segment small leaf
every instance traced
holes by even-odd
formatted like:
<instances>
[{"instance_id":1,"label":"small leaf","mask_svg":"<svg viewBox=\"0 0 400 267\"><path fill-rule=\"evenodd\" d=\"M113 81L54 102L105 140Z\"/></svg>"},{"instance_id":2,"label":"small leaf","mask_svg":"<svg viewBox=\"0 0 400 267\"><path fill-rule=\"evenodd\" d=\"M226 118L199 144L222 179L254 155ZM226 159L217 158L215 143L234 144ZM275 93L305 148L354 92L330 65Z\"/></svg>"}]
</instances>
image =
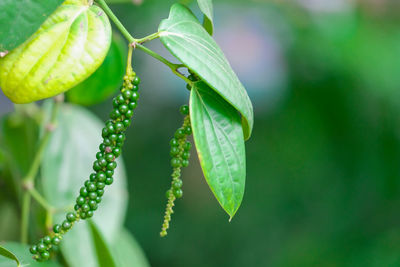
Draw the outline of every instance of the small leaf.
<instances>
[{"instance_id":1,"label":"small leaf","mask_svg":"<svg viewBox=\"0 0 400 267\"><path fill-rule=\"evenodd\" d=\"M94 222L90 221L89 220L89 225L90 227L94 245L95 247L96 254L98 259L99 267L115 267L116 265L112 255L110 249L105 240L102 234L97 227Z\"/></svg>"},{"instance_id":2,"label":"small leaf","mask_svg":"<svg viewBox=\"0 0 400 267\"><path fill-rule=\"evenodd\" d=\"M204 15L203 26L211 36L213 33L213 7L212 0L197 0L198 5L200 9Z\"/></svg>"},{"instance_id":3,"label":"small leaf","mask_svg":"<svg viewBox=\"0 0 400 267\"><path fill-rule=\"evenodd\" d=\"M245 185L245 151L243 133L240 118L240 116L235 109L203 82L197 82L192 88L190 98L190 113L194 139L201 166L208 185L221 205L231 218L233 217L240 205L243 197Z\"/></svg>"},{"instance_id":4,"label":"small leaf","mask_svg":"<svg viewBox=\"0 0 400 267\"><path fill-rule=\"evenodd\" d=\"M64 0L41 1L31 0L26 0L22 1L18 0L0 0L0 26L0 52L10 51L25 41L35 32L51 13L53 13L56 9Z\"/></svg>"},{"instance_id":5,"label":"small leaf","mask_svg":"<svg viewBox=\"0 0 400 267\"><path fill-rule=\"evenodd\" d=\"M0 266L3 267L27 266L32 267L61 267L61 265L53 260L49 260L45 262L38 262L33 259L29 251L29 246L20 243L12 242L7 241L7 242L1 244L3 248L7 250L13 254L19 261L19 266L15 261L15 260L0 256Z\"/></svg>"},{"instance_id":6,"label":"small leaf","mask_svg":"<svg viewBox=\"0 0 400 267\"><path fill-rule=\"evenodd\" d=\"M170 52L190 69L195 72L198 76L220 95L242 114L244 136L246 140L250 137L253 125L253 107L245 89L232 69L222 51L217 44L198 21L191 11L181 4L174 4L171 8L169 18L162 21L159 27L160 37L161 41Z\"/></svg>"},{"instance_id":7,"label":"small leaf","mask_svg":"<svg viewBox=\"0 0 400 267\"><path fill-rule=\"evenodd\" d=\"M127 46L124 40L118 35L114 33L110 49L103 63L90 77L67 92L66 95L69 101L77 104L89 106L99 103L105 100L118 90L119 86L121 85L125 70L125 62L127 54Z\"/></svg>"},{"instance_id":8,"label":"small leaf","mask_svg":"<svg viewBox=\"0 0 400 267\"><path fill-rule=\"evenodd\" d=\"M101 135L103 124L98 118L86 109L75 105L65 104L61 107L57 121L57 125L51 136L49 143L44 153L42 164L43 195L51 205L59 209L64 209L73 205L81 187L91 174L96 153L102 140ZM126 175L122 158L117 160L118 166L115 170L114 183L108 187L102 199L101 204L92 219L97 223L101 232L108 242L113 242L123 224L127 205ZM73 229L66 234L61 243L61 249L69 266L76 267L97 267L97 260L88 224L84 221L76 224ZM65 217L65 212L59 212L54 218L54 222L61 222ZM46 110L50 108L50 102L45 102Z\"/></svg>"},{"instance_id":9,"label":"small leaf","mask_svg":"<svg viewBox=\"0 0 400 267\"><path fill-rule=\"evenodd\" d=\"M11 252L5 248L4 249L1 245L0 248L0 255L4 257L8 258L15 261L18 267L20 267L20 263L17 257Z\"/></svg>"}]
</instances>

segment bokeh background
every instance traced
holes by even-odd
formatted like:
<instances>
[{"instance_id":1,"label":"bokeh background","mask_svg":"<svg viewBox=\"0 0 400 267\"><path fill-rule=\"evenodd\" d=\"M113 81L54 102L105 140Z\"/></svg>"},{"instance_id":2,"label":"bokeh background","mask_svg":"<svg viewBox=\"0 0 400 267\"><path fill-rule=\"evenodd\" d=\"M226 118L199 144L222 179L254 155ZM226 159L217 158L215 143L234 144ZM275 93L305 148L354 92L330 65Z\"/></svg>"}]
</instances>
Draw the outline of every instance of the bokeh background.
<instances>
[{"instance_id":1,"label":"bokeh background","mask_svg":"<svg viewBox=\"0 0 400 267\"><path fill-rule=\"evenodd\" d=\"M191 165L183 171L184 197L177 202L168 236L160 239L159 232L166 203L165 192L170 183L169 140L182 120L177 108L188 101L188 93L184 84L170 73L169 69L139 51L134 53L135 70L142 78L142 92L133 127L129 129L124 155L129 181L130 199L126 225L142 246L152 266L400 266L400 2L396 0L270 0L215 0L215 37L248 91L255 107L255 124L253 136L246 144L247 162L246 192L241 208L231 222L215 200L202 175L196 155L192 157ZM113 10L135 36L143 36L156 31L160 20L168 16L171 0L137 0L130 3L112 5ZM108 116L111 100L89 108L103 120ZM4 114L14 107L2 94L0 100L0 113ZM152 41L148 46L169 57L159 41ZM189 4L200 18L200 12L194 2L182 1Z\"/></svg>"}]
</instances>

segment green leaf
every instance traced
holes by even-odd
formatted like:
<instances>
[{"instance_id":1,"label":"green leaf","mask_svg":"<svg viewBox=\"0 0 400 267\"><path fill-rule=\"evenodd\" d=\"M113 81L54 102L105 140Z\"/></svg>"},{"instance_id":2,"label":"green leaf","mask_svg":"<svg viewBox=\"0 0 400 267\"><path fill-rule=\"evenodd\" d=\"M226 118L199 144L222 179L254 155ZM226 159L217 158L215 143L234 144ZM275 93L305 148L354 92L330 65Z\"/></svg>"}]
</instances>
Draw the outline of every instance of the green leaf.
<instances>
[{"instance_id":1,"label":"green leaf","mask_svg":"<svg viewBox=\"0 0 400 267\"><path fill-rule=\"evenodd\" d=\"M201 166L208 185L223 208L232 218L236 212L240 205L243 197L245 185L245 174L246 172L244 138L240 118L240 116L235 109L203 82L198 82L192 87L190 98L190 107L191 121L194 139Z\"/></svg>"},{"instance_id":2,"label":"green leaf","mask_svg":"<svg viewBox=\"0 0 400 267\"><path fill-rule=\"evenodd\" d=\"M43 194L49 203L57 208L71 207L79 193L79 189L91 173L95 155L102 140L101 134L103 123L89 111L79 106L64 104L61 108L59 113L57 127L52 135L44 155L42 163ZM123 161L119 158L114 177L114 183L108 187L96 212L93 219L108 242L113 242L123 224L127 203L126 176ZM73 267L83 266L88 267L97 266L97 259L88 224L83 221L75 225L73 229L66 234L61 243L61 249L69 265ZM65 217L64 211L56 214L55 221L60 223ZM46 102L48 110L51 102Z\"/></svg>"},{"instance_id":3,"label":"green leaf","mask_svg":"<svg viewBox=\"0 0 400 267\"><path fill-rule=\"evenodd\" d=\"M99 267L113 267L117 266L115 263L109 247L106 242L102 234L99 230L97 226L91 221L89 221L89 223L93 240L95 246L96 254L98 259Z\"/></svg>"},{"instance_id":4,"label":"green leaf","mask_svg":"<svg viewBox=\"0 0 400 267\"><path fill-rule=\"evenodd\" d=\"M116 92L121 85L125 70L125 62L127 55L127 46L124 40L118 35L114 33L110 49L103 63L89 78L67 92L66 95L69 101L77 104L89 106L102 102Z\"/></svg>"},{"instance_id":5,"label":"green leaf","mask_svg":"<svg viewBox=\"0 0 400 267\"><path fill-rule=\"evenodd\" d=\"M12 253L19 261L19 265L18 266L14 259L10 260L9 256L8 258L0 256L0 266L3 267L27 266L32 267L60 267L61 265L56 262L51 260L44 262L38 262L33 259L29 251L29 246L14 242L7 242L1 244L3 248ZM0 254L4 256L1 252Z\"/></svg>"},{"instance_id":6,"label":"green leaf","mask_svg":"<svg viewBox=\"0 0 400 267\"><path fill-rule=\"evenodd\" d=\"M150 265L143 251L137 242L128 230L122 229L118 237L115 241L112 247L113 255L115 255L115 259L118 267L129 267L133 266L138 267L149 267Z\"/></svg>"},{"instance_id":7,"label":"green leaf","mask_svg":"<svg viewBox=\"0 0 400 267\"><path fill-rule=\"evenodd\" d=\"M20 267L20 263L17 257L11 252L5 248L4 249L1 245L0 248L0 255L4 257L8 258L16 262L17 266Z\"/></svg>"},{"instance_id":8,"label":"green leaf","mask_svg":"<svg viewBox=\"0 0 400 267\"><path fill-rule=\"evenodd\" d=\"M213 33L213 7L212 0L197 0L198 5L200 9L204 15L203 26L211 36Z\"/></svg>"},{"instance_id":9,"label":"green leaf","mask_svg":"<svg viewBox=\"0 0 400 267\"><path fill-rule=\"evenodd\" d=\"M245 89L232 69L222 51L217 44L198 21L191 11L181 4L174 4L171 8L169 18L162 21L159 27L160 38L165 47L177 58L200 77L205 82L242 114L242 119L244 135L246 140L250 137L253 125L253 110L251 102Z\"/></svg>"},{"instance_id":10,"label":"green leaf","mask_svg":"<svg viewBox=\"0 0 400 267\"><path fill-rule=\"evenodd\" d=\"M1 0L0 3L0 47L0 52L9 51L21 44L31 36L35 32L51 13L53 13L56 9L64 0L43 1L29 0Z\"/></svg>"}]
</instances>

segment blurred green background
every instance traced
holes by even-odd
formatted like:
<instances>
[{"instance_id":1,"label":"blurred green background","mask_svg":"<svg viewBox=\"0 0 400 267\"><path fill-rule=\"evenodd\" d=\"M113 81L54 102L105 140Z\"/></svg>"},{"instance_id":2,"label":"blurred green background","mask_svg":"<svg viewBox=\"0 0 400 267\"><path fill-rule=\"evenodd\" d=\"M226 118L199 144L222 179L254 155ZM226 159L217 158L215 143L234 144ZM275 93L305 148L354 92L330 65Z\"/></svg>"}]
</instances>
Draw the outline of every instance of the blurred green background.
<instances>
[{"instance_id":1,"label":"blurred green background","mask_svg":"<svg viewBox=\"0 0 400 267\"><path fill-rule=\"evenodd\" d=\"M396 0L337 0L217 1L215 3L215 36L250 95L255 109L255 126L252 138L246 143L247 163L246 191L241 208L231 222L215 200L202 175L196 156L192 157L191 165L183 171L184 197L177 202L168 236L160 239L159 232L166 203L165 192L170 185L169 140L182 121L177 107L187 102L188 94L184 83L169 73L169 69L139 51L134 52L135 70L142 79L140 102L133 125L129 130L124 156L127 171L130 196L126 226L133 233L144 250L152 266L400 266L400 68L400 2ZM159 21L168 16L169 6L175 1L159 0L136 1L132 3L111 5L116 14L135 36L143 36L156 31ZM107 117L112 100L90 107L103 121ZM10 102L1 94L0 110L3 114L12 108ZM172 59L158 41L154 41L148 46ZM197 6L189 1L182 1L190 4L196 14L201 16Z\"/></svg>"}]
</instances>

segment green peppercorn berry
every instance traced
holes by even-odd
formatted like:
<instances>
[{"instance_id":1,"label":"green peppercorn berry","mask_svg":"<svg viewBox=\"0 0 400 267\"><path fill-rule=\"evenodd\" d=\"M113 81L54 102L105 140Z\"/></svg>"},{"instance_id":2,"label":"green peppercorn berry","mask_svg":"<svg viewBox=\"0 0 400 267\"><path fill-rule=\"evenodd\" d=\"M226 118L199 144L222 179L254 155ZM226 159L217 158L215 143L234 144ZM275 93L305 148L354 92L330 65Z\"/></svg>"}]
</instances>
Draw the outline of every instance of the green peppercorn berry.
<instances>
[{"instance_id":1,"label":"green peppercorn berry","mask_svg":"<svg viewBox=\"0 0 400 267\"><path fill-rule=\"evenodd\" d=\"M105 158L107 162L111 162L115 160L115 158L114 154L108 153L110 154L106 154Z\"/></svg>"},{"instance_id":2,"label":"green peppercorn berry","mask_svg":"<svg viewBox=\"0 0 400 267\"><path fill-rule=\"evenodd\" d=\"M99 145L99 150L102 152L104 152L106 145L104 145L103 143Z\"/></svg>"},{"instance_id":3,"label":"green peppercorn berry","mask_svg":"<svg viewBox=\"0 0 400 267\"><path fill-rule=\"evenodd\" d=\"M114 161L115 162L111 162L107 164L107 169L110 170L114 170L117 166L116 162Z\"/></svg>"},{"instance_id":4,"label":"green peppercorn berry","mask_svg":"<svg viewBox=\"0 0 400 267\"><path fill-rule=\"evenodd\" d=\"M180 113L183 115L188 115L189 113L189 109L188 105L182 105L180 108Z\"/></svg>"},{"instance_id":5,"label":"green peppercorn berry","mask_svg":"<svg viewBox=\"0 0 400 267\"><path fill-rule=\"evenodd\" d=\"M186 151L182 153L182 158L185 159L189 159L190 155L190 152Z\"/></svg>"},{"instance_id":6,"label":"green peppercorn berry","mask_svg":"<svg viewBox=\"0 0 400 267\"><path fill-rule=\"evenodd\" d=\"M135 91L134 92L133 90L132 95L130 99L132 101L137 101L139 98L139 93Z\"/></svg>"},{"instance_id":7,"label":"green peppercorn berry","mask_svg":"<svg viewBox=\"0 0 400 267\"><path fill-rule=\"evenodd\" d=\"M171 159L171 166L174 168L180 167L181 165L181 160L178 158L175 157Z\"/></svg>"},{"instance_id":8,"label":"green peppercorn berry","mask_svg":"<svg viewBox=\"0 0 400 267\"><path fill-rule=\"evenodd\" d=\"M102 131L102 137L104 138L108 137L109 133L107 129L108 128L103 128Z\"/></svg>"},{"instance_id":9,"label":"green peppercorn berry","mask_svg":"<svg viewBox=\"0 0 400 267\"><path fill-rule=\"evenodd\" d=\"M40 241L37 245L37 251L40 253L45 251L46 250L46 246L41 242Z\"/></svg>"},{"instance_id":10,"label":"green peppercorn berry","mask_svg":"<svg viewBox=\"0 0 400 267\"><path fill-rule=\"evenodd\" d=\"M112 140L111 142L110 138L104 138L103 141L103 145L104 143L107 147L108 146L112 145Z\"/></svg>"},{"instance_id":11,"label":"green peppercorn berry","mask_svg":"<svg viewBox=\"0 0 400 267\"><path fill-rule=\"evenodd\" d=\"M50 256L50 255L48 251L45 251L41 253L41 257L43 260L47 260Z\"/></svg>"},{"instance_id":12,"label":"green peppercorn berry","mask_svg":"<svg viewBox=\"0 0 400 267\"><path fill-rule=\"evenodd\" d=\"M192 144L188 141L184 144L184 149L185 151L189 151L191 148Z\"/></svg>"},{"instance_id":13,"label":"green peppercorn berry","mask_svg":"<svg viewBox=\"0 0 400 267\"><path fill-rule=\"evenodd\" d=\"M81 187L80 190L80 196L85 197L87 196L88 192L86 188L87 187Z\"/></svg>"},{"instance_id":14,"label":"green peppercorn berry","mask_svg":"<svg viewBox=\"0 0 400 267\"><path fill-rule=\"evenodd\" d=\"M80 209L80 206L77 204L74 205L74 210L77 211Z\"/></svg>"},{"instance_id":15,"label":"green peppercorn berry","mask_svg":"<svg viewBox=\"0 0 400 267\"><path fill-rule=\"evenodd\" d=\"M181 198L183 196L183 192L182 189L176 189L176 187L173 191L174 196L177 198Z\"/></svg>"},{"instance_id":16,"label":"green peppercorn berry","mask_svg":"<svg viewBox=\"0 0 400 267\"><path fill-rule=\"evenodd\" d=\"M133 111L132 110L128 110L125 114L125 115L127 118L131 118L133 115Z\"/></svg>"},{"instance_id":17,"label":"green peppercorn berry","mask_svg":"<svg viewBox=\"0 0 400 267\"><path fill-rule=\"evenodd\" d=\"M110 116L109 114L110 118L114 119L114 120L119 118L121 115L120 111L117 109L113 109L110 114Z\"/></svg>"},{"instance_id":18,"label":"green peppercorn berry","mask_svg":"<svg viewBox=\"0 0 400 267\"><path fill-rule=\"evenodd\" d=\"M93 192L97 190L95 189L97 189L95 184L91 182L86 186L88 192Z\"/></svg>"},{"instance_id":19,"label":"green peppercorn berry","mask_svg":"<svg viewBox=\"0 0 400 267\"><path fill-rule=\"evenodd\" d=\"M84 182L84 186L87 187L89 185L90 181L91 180L87 180Z\"/></svg>"},{"instance_id":20,"label":"green peppercorn berry","mask_svg":"<svg viewBox=\"0 0 400 267\"><path fill-rule=\"evenodd\" d=\"M102 199L100 196L97 196L95 200L97 203L100 203Z\"/></svg>"},{"instance_id":21,"label":"green peppercorn berry","mask_svg":"<svg viewBox=\"0 0 400 267\"><path fill-rule=\"evenodd\" d=\"M100 197L104 195L104 189L98 189L97 191L97 195Z\"/></svg>"},{"instance_id":22,"label":"green peppercorn berry","mask_svg":"<svg viewBox=\"0 0 400 267\"><path fill-rule=\"evenodd\" d=\"M82 205L82 209L85 213L86 212L90 210L90 206L86 203Z\"/></svg>"},{"instance_id":23,"label":"green peppercorn berry","mask_svg":"<svg viewBox=\"0 0 400 267\"><path fill-rule=\"evenodd\" d=\"M117 141L120 142L124 142L126 138L125 134L121 133L120 133L117 138Z\"/></svg>"},{"instance_id":24,"label":"green peppercorn berry","mask_svg":"<svg viewBox=\"0 0 400 267\"><path fill-rule=\"evenodd\" d=\"M80 218L85 219L87 218L87 213L83 211L80 211Z\"/></svg>"},{"instance_id":25,"label":"green peppercorn berry","mask_svg":"<svg viewBox=\"0 0 400 267\"><path fill-rule=\"evenodd\" d=\"M129 119L124 119L126 120L123 120L124 127L127 128L130 126L131 122Z\"/></svg>"},{"instance_id":26,"label":"green peppercorn berry","mask_svg":"<svg viewBox=\"0 0 400 267\"><path fill-rule=\"evenodd\" d=\"M124 104L123 104L119 106L119 110L121 114L125 114L128 110L128 105Z\"/></svg>"},{"instance_id":27,"label":"green peppercorn berry","mask_svg":"<svg viewBox=\"0 0 400 267\"><path fill-rule=\"evenodd\" d=\"M59 245L61 241L61 240L58 236L54 236L52 240L52 244L55 245Z\"/></svg>"},{"instance_id":28,"label":"green peppercorn berry","mask_svg":"<svg viewBox=\"0 0 400 267\"><path fill-rule=\"evenodd\" d=\"M119 148L123 147L124 142L117 142L115 146Z\"/></svg>"},{"instance_id":29,"label":"green peppercorn berry","mask_svg":"<svg viewBox=\"0 0 400 267\"><path fill-rule=\"evenodd\" d=\"M91 200L89 201L89 205L91 209L92 210L96 210L98 206L96 201L95 200Z\"/></svg>"},{"instance_id":30,"label":"green peppercorn berry","mask_svg":"<svg viewBox=\"0 0 400 267\"><path fill-rule=\"evenodd\" d=\"M172 186L174 189L178 189L182 187L183 183L181 179L176 179L178 180L174 180L172 184Z\"/></svg>"},{"instance_id":31,"label":"green peppercorn berry","mask_svg":"<svg viewBox=\"0 0 400 267\"><path fill-rule=\"evenodd\" d=\"M103 172L98 172L96 175L96 180L101 182L105 181L106 177L106 174ZM107 155L109 155L108 153Z\"/></svg>"},{"instance_id":32,"label":"green peppercorn berry","mask_svg":"<svg viewBox=\"0 0 400 267\"><path fill-rule=\"evenodd\" d=\"M29 248L31 249L29 249L32 254L36 254L37 252L37 247L38 246L34 245Z\"/></svg>"},{"instance_id":33,"label":"green peppercorn berry","mask_svg":"<svg viewBox=\"0 0 400 267\"><path fill-rule=\"evenodd\" d=\"M97 174L96 173L92 173L89 177L89 180L93 182L94 181L96 180Z\"/></svg>"},{"instance_id":34,"label":"green peppercorn berry","mask_svg":"<svg viewBox=\"0 0 400 267\"><path fill-rule=\"evenodd\" d=\"M51 240L50 236L45 236L43 239L43 243L48 245L49 244L51 243Z\"/></svg>"},{"instance_id":35,"label":"green peppercorn berry","mask_svg":"<svg viewBox=\"0 0 400 267\"><path fill-rule=\"evenodd\" d=\"M184 130L185 130L186 135L191 135L192 134L192 130L191 126L186 126Z\"/></svg>"},{"instance_id":36,"label":"green peppercorn berry","mask_svg":"<svg viewBox=\"0 0 400 267\"><path fill-rule=\"evenodd\" d=\"M179 146L179 143L177 139L176 138L172 138L170 142L170 146L172 147L173 146Z\"/></svg>"},{"instance_id":37,"label":"green peppercorn berry","mask_svg":"<svg viewBox=\"0 0 400 267\"><path fill-rule=\"evenodd\" d=\"M139 85L140 83L140 78L137 76L135 76L132 82L134 85Z\"/></svg>"},{"instance_id":38,"label":"green peppercorn berry","mask_svg":"<svg viewBox=\"0 0 400 267\"><path fill-rule=\"evenodd\" d=\"M89 218L93 217L94 213L91 209L90 211L87 212L87 218Z\"/></svg>"},{"instance_id":39,"label":"green peppercorn berry","mask_svg":"<svg viewBox=\"0 0 400 267\"><path fill-rule=\"evenodd\" d=\"M182 167L187 167L189 165L189 161L187 159L183 159L182 162Z\"/></svg>"},{"instance_id":40,"label":"green peppercorn berry","mask_svg":"<svg viewBox=\"0 0 400 267\"><path fill-rule=\"evenodd\" d=\"M137 106L137 104L134 100L132 103L131 101L128 105L128 108L131 110L135 109Z\"/></svg>"},{"instance_id":41,"label":"green peppercorn berry","mask_svg":"<svg viewBox=\"0 0 400 267\"><path fill-rule=\"evenodd\" d=\"M66 220L64 220L62 224L62 226L63 230L67 230L71 228L71 226L72 226L70 222Z\"/></svg>"},{"instance_id":42,"label":"green peppercorn berry","mask_svg":"<svg viewBox=\"0 0 400 267\"><path fill-rule=\"evenodd\" d=\"M106 177L112 177L114 175L114 171L112 170L107 170L105 171Z\"/></svg>"},{"instance_id":43,"label":"green peppercorn berry","mask_svg":"<svg viewBox=\"0 0 400 267\"><path fill-rule=\"evenodd\" d=\"M174 136L176 137L174 138L180 139L185 137L185 130L182 128L178 128L180 129L177 129Z\"/></svg>"},{"instance_id":44,"label":"green peppercorn berry","mask_svg":"<svg viewBox=\"0 0 400 267\"><path fill-rule=\"evenodd\" d=\"M109 136L109 139L113 142L115 142L117 139L117 134L113 134Z\"/></svg>"},{"instance_id":45,"label":"green peppercorn berry","mask_svg":"<svg viewBox=\"0 0 400 267\"><path fill-rule=\"evenodd\" d=\"M105 182L106 185L111 185L113 182L113 178L112 177L108 177Z\"/></svg>"},{"instance_id":46,"label":"green peppercorn berry","mask_svg":"<svg viewBox=\"0 0 400 267\"><path fill-rule=\"evenodd\" d=\"M95 161L93 164L93 170L96 171L96 172L101 170L103 168L99 165L98 161Z\"/></svg>"},{"instance_id":47,"label":"green peppercorn berry","mask_svg":"<svg viewBox=\"0 0 400 267\"><path fill-rule=\"evenodd\" d=\"M124 98L124 99L129 100L131 97L133 92L130 90L124 90L126 91L122 92L122 94Z\"/></svg>"},{"instance_id":48,"label":"green peppercorn berry","mask_svg":"<svg viewBox=\"0 0 400 267\"><path fill-rule=\"evenodd\" d=\"M121 154L121 149L119 148L114 148L113 151L114 156L117 157Z\"/></svg>"},{"instance_id":49,"label":"green peppercorn berry","mask_svg":"<svg viewBox=\"0 0 400 267\"><path fill-rule=\"evenodd\" d=\"M103 189L105 187L105 183L101 182L97 182L96 187L99 189Z\"/></svg>"},{"instance_id":50,"label":"green peppercorn berry","mask_svg":"<svg viewBox=\"0 0 400 267\"><path fill-rule=\"evenodd\" d=\"M80 206L82 206L85 202L85 198L81 196L79 196L76 200L76 204Z\"/></svg>"},{"instance_id":51,"label":"green peppercorn berry","mask_svg":"<svg viewBox=\"0 0 400 267\"><path fill-rule=\"evenodd\" d=\"M118 133L122 131L124 131L125 128L123 123L121 122L116 122L115 125L116 132ZM126 113L125 111L124 113Z\"/></svg>"},{"instance_id":52,"label":"green peppercorn berry","mask_svg":"<svg viewBox=\"0 0 400 267\"><path fill-rule=\"evenodd\" d=\"M177 147L171 147L170 154L172 156L173 156L177 155L180 151L181 150Z\"/></svg>"},{"instance_id":53,"label":"green peppercorn berry","mask_svg":"<svg viewBox=\"0 0 400 267\"><path fill-rule=\"evenodd\" d=\"M95 199L97 196L97 191L95 192L90 192L88 197L90 198L88 199Z\"/></svg>"},{"instance_id":54,"label":"green peppercorn berry","mask_svg":"<svg viewBox=\"0 0 400 267\"><path fill-rule=\"evenodd\" d=\"M98 162L101 167L106 167L108 162L107 162L105 158L102 158L98 159Z\"/></svg>"},{"instance_id":55,"label":"green peppercorn berry","mask_svg":"<svg viewBox=\"0 0 400 267\"><path fill-rule=\"evenodd\" d=\"M119 105L122 104L126 103L125 102L125 100L122 94L120 94L116 97Z\"/></svg>"},{"instance_id":56,"label":"green peppercorn berry","mask_svg":"<svg viewBox=\"0 0 400 267\"><path fill-rule=\"evenodd\" d=\"M59 224L55 224L53 227L53 232L56 233L60 233L62 228L61 229L61 225Z\"/></svg>"},{"instance_id":57,"label":"green peppercorn berry","mask_svg":"<svg viewBox=\"0 0 400 267\"><path fill-rule=\"evenodd\" d=\"M70 222L74 222L76 219L76 214L73 212L68 212L66 215L66 219Z\"/></svg>"},{"instance_id":58,"label":"green peppercorn berry","mask_svg":"<svg viewBox=\"0 0 400 267\"><path fill-rule=\"evenodd\" d=\"M120 105L119 104L118 101L116 97L114 97L112 103L113 107L116 108Z\"/></svg>"},{"instance_id":59,"label":"green peppercorn berry","mask_svg":"<svg viewBox=\"0 0 400 267\"><path fill-rule=\"evenodd\" d=\"M115 129L116 130L113 123L108 123L106 126L106 127L108 134L112 134L115 133Z\"/></svg>"}]
</instances>

